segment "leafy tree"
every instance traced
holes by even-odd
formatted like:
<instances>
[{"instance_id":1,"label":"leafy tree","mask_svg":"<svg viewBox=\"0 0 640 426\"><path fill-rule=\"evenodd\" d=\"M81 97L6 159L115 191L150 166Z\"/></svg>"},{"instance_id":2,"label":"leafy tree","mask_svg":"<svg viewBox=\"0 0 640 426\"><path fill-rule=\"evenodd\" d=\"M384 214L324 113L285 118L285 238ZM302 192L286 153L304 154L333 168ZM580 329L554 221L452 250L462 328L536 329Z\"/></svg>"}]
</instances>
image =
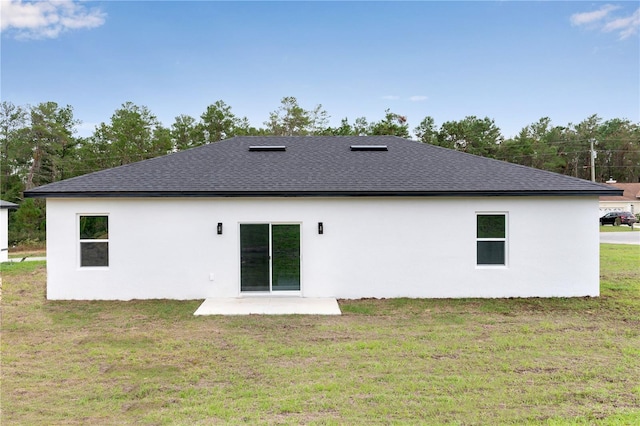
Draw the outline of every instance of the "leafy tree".
<instances>
[{"instance_id":1,"label":"leafy tree","mask_svg":"<svg viewBox=\"0 0 640 426\"><path fill-rule=\"evenodd\" d=\"M597 143L596 174L596 179L600 181L605 181L610 178L623 182L636 182L640 181L640 125L631 123L628 119L616 119L607 120L599 126L597 132L595 139Z\"/></svg>"},{"instance_id":2,"label":"leafy tree","mask_svg":"<svg viewBox=\"0 0 640 426\"><path fill-rule=\"evenodd\" d=\"M153 138L156 149L155 153L150 158L157 157L155 156L165 155L171 152L173 148L173 146L170 129L162 126L158 126L153 129Z\"/></svg>"},{"instance_id":3,"label":"leafy tree","mask_svg":"<svg viewBox=\"0 0 640 426\"><path fill-rule=\"evenodd\" d=\"M353 134L356 136L363 136L368 134L369 125L365 117L360 117L356 118L352 127L353 127Z\"/></svg>"},{"instance_id":4,"label":"leafy tree","mask_svg":"<svg viewBox=\"0 0 640 426\"><path fill-rule=\"evenodd\" d=\"M435 120L430 116L426 116L414 130L414 133L420 142L436 145L438 144L438 131L435 124Z\"/></svg>"},{"instance_id":5,"label":"leafy tree","mask_svg":"<svg viewBox=\"0 0 640 426\"><path fill-rule=\"evenodd\" d=\"M179 151L202 145L202 139L198 136L199 134L196 120L190 116L182 114L176 117L174 122L171 127L170 134L174 149Z\"/></svg>"},{"instance_id":6,"label":"leafy tree","mask_svg":"<svg viewBox=\"0 0 640 426\"><path fill-rule=\"evenodd\" d=\"M9 244L15 244L28 242L45 241L46 237L45 201L41 199L25 199L16 211L12 213L11 219L9 222Z\"/></svg>"},{"instance_id":7,"label":"leafy tree","mask_svg":"<svg viewBox=\"0 0 640 426\"><path fill-rule=\"evenodd\" d=\"M317 105L313 110L309 111L299 106L297 99L294 97L283 97L279 108L269 114L269 120L264 123L268 134L279 136L303 136L308 135L321 134L325 131L329 117L326 111L322 109L322 105Z\"/></svg>"},{"instance_id":8,"label":"leafy tree","mask_svg":"<svg viewBox=\"0 0 640 426\"><path fill-rule=\"evenodd\" d=\"M442 125L438 134L437 145L442 146L477 155L488 157L494 157L503 139L500 130L495 124L494 120L487 117L480 119L474 116L467 116L463 120L446 122Z\"/></svg>"},{"instance_id":9,"label":"leafy tree","mask_svg":"<svg viewBox=\"0 0 640 426\"><path fill-rule=\"evenodd\" d=\"M587 179L591 179L591 156L590 152L592 139L597 156L595 160L595 180L602 182L611 177L622 182L636 182L640 176L640 128L626 119L614 119L603 122L599 116L594 114L576 125L569 123L568 127L552 126L550 118L544 117L537 122L525 127L516 137L501 144L498 158L524 165Z\"/></svg>"},{"instance_id":10,"label":"leafy tree","mask_svg":"<svg viewBox=\"0 0 640 426\"><path fill-rule=\"evenodd\" d=\"M97 170L126 164L167 154L172 150L170 132L162 127L155 115L152 114L146 106L138 106L130 102L126 102L112 115L110 124L101 123L96 129L92 138L86 141L83 152L92 167Z\"/></svg>"},{"instance_id":11,"label":"leafy tree","mask_svg":"<svg viewBox=\"0 0 640 426\"><path fill-rule=\"evenodd\" d=\"M27 136L27 111L23 108L15 105L9 102L3 101L0 105L0 192L2 199L13 202L19 202L23 186L23 178L28 164L30 151Z\"/></svg>"},{"instance_id":12,"label":"leafy tree","mask_svg":"<svg viewBox=\"0 0 640 426\"><path fill-rule=\"evenodd\" d=\"M551 120L547 117L543 117L537 122L527 126L521 130L519 134L514 138L501 143L497 154L497 158L507 161L531 167L562 173L566 168L566 161L559 153L558 145L555 142L563 140L566 128L551 125Z\"/></svg>"},{"instance_id":13,"label":"leafy tree","mask_svg":"<svg viewBox=\"0 0 640 426\"><path fill-rule=\"evenodd\" d=\"M200 140L205 144L215 142L245 133L245 127L249 122L245 119L240 119L231 112L231 107L225 104L222 100L218 100L213 104L207 107L207 110L201 115L201 123L197 125L197 129L200 136Z\"/></svg>"},{"instance_id":14,"label":"leafy tree","mask_svg":"<svg viewBox=\"0 0 640 426\"><path fill-rule=\"evenodd\" d=\"M371 123L367 130L367 134L372 135L391 135L405 138L409 137L408 123L406 117L391 112L390 109L385 109L385 118L380 121Z\"/></svg>"},{"instance_id":15,"label":"leafy tree","mask_svg":"<svg viewBox=\"0 0 640 426\"><path fill-rule=\"evenodd\" d=\"M599 126L602 120L601 118L594 114L576 125L570 123L564 134L564 137L559 145L559 155L563 156L566 160L567 166L564 172L565 174L589 180L590 178L590 166L591 162L590 141L595 140Z\"/></svg>"},{"instance_id":16,"label":"leafy tree","mask_svg":"<svg viewBox=\"0 0 640 426\"><path fill-rule=\"evenodd\" d=\"M245 117L241 118L243 119L238 120L236 127L234 130L234 136L267 136L268 132L264 129L260 128L258 129L250 125L249 120Z\"/></svg>"},{"instance_id":17,"label":"leafy tree","mask_svg":"<svg viewBox=\"0 0 640 426\"><path fill-rule=\"evenodd\" d=\"M310 113L310 127L309 125L310 134L315 135L323 134L323 130L327 128L330 116L328 115L327 111L323 109L321 104L318 104Z\"/></svg>"},{"instance_id":18,"label":"leafy tree","mask_svg":"<svg viewBox=\"0 0 640 426\"><path fill-rule=\"evenodd\" d=\"M521 130L517 136L512 139L505 140L500 146L498 153L497 158L501 160L523 165L529 165L531 162L531 158L533 154L532 141L529 134L529 128L527 126Z\"/></svg>"},{"instance_id":19,"label":"leafy tree","mask_svg":"<svg viewBox=\"0 0 640 426\"><path fill-rule=\"evenodd\" d=\"M32 147L31 151L30 166L27 174L25 187L27 189L73 176L73 166L75 162L75 151L78 141L74 137L75 127L80 121L73 119L73 111L72 106L60 107L54 102L45 102L31 108L30 113L31 124L28 137Z\"/></svg>"},{"instance_id":20,"label":"leafy tree","mask_svg":"<svg viewBox=\"0 0 640 426\"><path fill-rule=\"evenodd\" d=\"M355 131L353 127L349 124L348 118L343 118L339 127L328 127L323 130L321 134L329 136L351 136L355 135Z\"/></svg>"},{"instance_id":21,"label":"leafy tree","mask_svg":"<svg viewBox=\"0 0 640 426\"><path fill-rule=\"evenodd\" d=\"M533 155L530 166L537 168L560 173L566 168L566 160L559 155L558 145L554 142L563 140L567 129L564 127L551 125L551 119L548 117L543 117L537 122L529 126L529 134L532 141Z\"/></svg>"}]
</instances>

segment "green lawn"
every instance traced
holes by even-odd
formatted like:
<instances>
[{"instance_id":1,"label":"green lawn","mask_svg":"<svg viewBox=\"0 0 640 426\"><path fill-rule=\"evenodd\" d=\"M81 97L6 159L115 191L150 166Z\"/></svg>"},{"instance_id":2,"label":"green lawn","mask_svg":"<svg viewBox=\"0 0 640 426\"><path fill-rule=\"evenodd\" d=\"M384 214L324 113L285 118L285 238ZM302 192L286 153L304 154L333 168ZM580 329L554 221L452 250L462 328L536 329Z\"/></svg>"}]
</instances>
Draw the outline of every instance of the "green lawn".
<instances>
[{"instance_id":1,"label":"green lawn","mask_svg":"<svg viewBox=\"0 0 640 426\"><path fill-rule=\"evenodd\" d=\"M632 231L636 232L640 231L640 224L634 224L634 228L627 225L614 226L612 225L600 225L599 228L600 232L628 232Z\"/></svg>"},{"instance_id":2,"label":"green lawn","mask_svg":"<svg viewBox=\"0 0 640 426\"><path fill-rule=\"evenodd\" d=\"M601 297L568 299L428 300L405 299L341 301L342 317L298 316L200 317L192 316L201 301L45 302L45 270L42 261L2 266L2 407L0 424L200 425L219 424L461 424L640 425L640 253L637 246L601 245Z\"/></svg>"}]
</instances>

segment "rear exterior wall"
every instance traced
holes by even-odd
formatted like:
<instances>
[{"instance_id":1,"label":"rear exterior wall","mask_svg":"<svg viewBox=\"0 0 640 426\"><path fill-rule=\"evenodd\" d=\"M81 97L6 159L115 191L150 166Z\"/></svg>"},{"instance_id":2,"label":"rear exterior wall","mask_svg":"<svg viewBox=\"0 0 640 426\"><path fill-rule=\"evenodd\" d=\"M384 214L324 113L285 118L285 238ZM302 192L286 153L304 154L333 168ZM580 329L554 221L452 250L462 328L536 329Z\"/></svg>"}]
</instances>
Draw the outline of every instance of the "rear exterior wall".
<instances>
[{"instance_id":1,"label":"rear exterior wall","mask_svg":"<svg viewBox=\"0 0 640 426\"><path fill-rule=\"evenodd\" d=\"M599 296L599 276L598 198L590 197L371 198L367 197L318 198L286 198L53 198L47 200L47 298L52 299L196 299L240 296L240 223L300 223L301 237L301 297L374 298L411 297L415 298ZM477 213L505 213L507 218L507 265L496 267L476 266L476 217ZM80 268L79 263L79 215L109 215L109 266L105 268ZM223 223L223 235L216 234L216 224ZM324 234L318 234L318 222L323 222Z\"/></svg>"}]
</instances>

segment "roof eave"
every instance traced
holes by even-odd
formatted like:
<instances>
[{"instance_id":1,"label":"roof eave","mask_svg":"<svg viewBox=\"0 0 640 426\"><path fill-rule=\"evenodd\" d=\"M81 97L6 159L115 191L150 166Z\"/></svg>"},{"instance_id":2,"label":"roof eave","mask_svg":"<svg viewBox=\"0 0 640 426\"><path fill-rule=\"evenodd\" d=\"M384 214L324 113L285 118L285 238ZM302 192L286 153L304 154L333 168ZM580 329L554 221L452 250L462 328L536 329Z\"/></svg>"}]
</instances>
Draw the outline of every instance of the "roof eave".
<instances>
[{"instance_id":1,"label":"roof eave","mask_svg":"<svg viewBox=\"0 0 640 426\"><path fill-rule=\"evenodd\" d=\"M25 198L192 198L246 197L244 198L257 197L499 197L512 196L523 197L556 196L611 196L622 195L622 191L602 190L604 191L566 190L497 191L499 190L486 191L332 191L327 191L98 191L66 192L24 191Z\"/></svg>"}]
</instances>

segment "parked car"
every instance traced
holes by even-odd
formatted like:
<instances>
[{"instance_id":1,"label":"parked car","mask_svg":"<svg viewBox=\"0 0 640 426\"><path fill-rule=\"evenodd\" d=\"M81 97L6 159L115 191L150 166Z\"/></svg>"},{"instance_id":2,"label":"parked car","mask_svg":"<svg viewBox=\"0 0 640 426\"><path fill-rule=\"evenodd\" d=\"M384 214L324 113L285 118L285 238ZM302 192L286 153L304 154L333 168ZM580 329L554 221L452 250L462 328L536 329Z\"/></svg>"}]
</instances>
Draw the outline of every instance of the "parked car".
<instances>
[{"instance_id":1,"label":"parked car","mask_svg":"<svg viewBox=\"0 0 640 426\"><path fill-rule=\"evenodd\" d=\"M610 224L616 226L624 224L631 226L636 222L636 217L632 213L628 212L610 212L602 216L599 220L601 225L605 225Z\"/></svg>"}]
</instances>

